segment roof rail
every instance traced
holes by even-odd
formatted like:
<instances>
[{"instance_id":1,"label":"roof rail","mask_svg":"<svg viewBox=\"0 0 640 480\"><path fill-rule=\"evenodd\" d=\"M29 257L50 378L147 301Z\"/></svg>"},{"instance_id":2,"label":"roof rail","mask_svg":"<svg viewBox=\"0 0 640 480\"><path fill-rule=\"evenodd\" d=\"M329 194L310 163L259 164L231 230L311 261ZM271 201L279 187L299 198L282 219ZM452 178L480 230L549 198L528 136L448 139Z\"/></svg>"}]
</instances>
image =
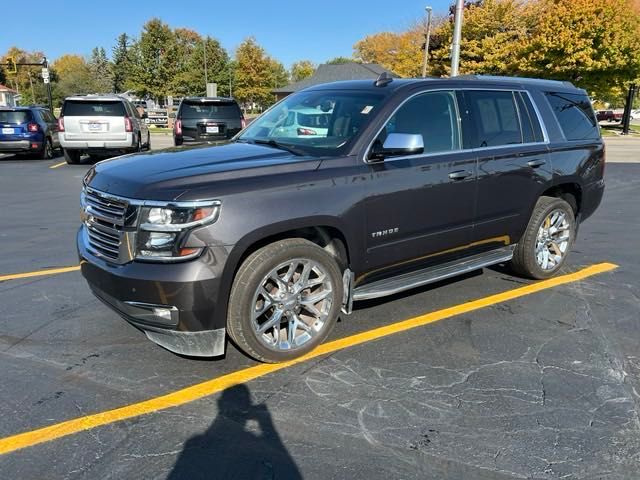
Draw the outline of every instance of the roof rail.
<instances>
[{"instance_id":1,"label":"roof rail","mask_svg":"<svg viewBox=\"0 0 640 480\"><path fill-rule=\"evenodd\" d=\"M543 84L561 86L575 87L572 82L568 81L522 77L501 76L491 75L469 74L455 77L459 79L480 80L491 80L508 81L522 83Z\"/></svg>"}]
</instances>

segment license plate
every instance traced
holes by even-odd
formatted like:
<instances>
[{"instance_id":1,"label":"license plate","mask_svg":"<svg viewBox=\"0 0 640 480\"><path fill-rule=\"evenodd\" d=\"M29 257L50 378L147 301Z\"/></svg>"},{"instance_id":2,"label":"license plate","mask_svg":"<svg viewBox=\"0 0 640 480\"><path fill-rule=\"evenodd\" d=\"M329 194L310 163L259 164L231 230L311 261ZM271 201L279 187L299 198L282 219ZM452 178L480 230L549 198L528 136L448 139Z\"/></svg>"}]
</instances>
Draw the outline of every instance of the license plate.
<instances>
[{"instance_id":1,"label":"license plate","mask_svg":"<svg viewBox=\"0 0 640 480\"><path fill-rule=\"evenodd\" d=\"M100 123L92 122L94 123L89 123L89 130L94 131L99 131L102 129L102 125Z\"/></svg>"},{"instance_id":2,"label":"license plate","mask_svg":"<svg viewBox=\"0 0 640 480\"><path fill-rule=\"evenodd\" d=\"M217 126L206 126L206 133L219 133L219 127Z\"/></svg>"},{"instance_id":3,"label":"license plate","mask_svg":"<svg viewBox=\"0 0 640 480\"><path fill-rule=\"evenodd\" d=\"M13 134L15 133L15 129L13 128L2 128L2 133L5 134Z\"/></svg>"}]
</instances>

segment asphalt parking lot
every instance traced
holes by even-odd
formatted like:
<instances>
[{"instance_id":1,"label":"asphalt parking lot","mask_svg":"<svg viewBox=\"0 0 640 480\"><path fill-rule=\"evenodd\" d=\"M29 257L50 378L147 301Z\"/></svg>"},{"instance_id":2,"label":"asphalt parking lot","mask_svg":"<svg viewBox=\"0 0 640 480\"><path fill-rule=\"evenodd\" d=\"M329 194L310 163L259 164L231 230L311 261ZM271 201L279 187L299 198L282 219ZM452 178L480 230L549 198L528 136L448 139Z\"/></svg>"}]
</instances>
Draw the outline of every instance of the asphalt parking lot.
<instances>
[{"instance_id":1,"label":"asphalt parking lot","mask_svg":"<svg viewBox=\"0 0 640 480\"><path fill-rule=\"evenodd\" d=\"M258 366L229 344L225 359L197 360L179 357L153 344L95 299L76 270L31 277L13 274L76 266L75 241L81 180L89 165L66 166L61 158L45 161L0 157L0 305L0 479L195 478L306 478L310 479L433 478L487 479L538 478L638 479L640 470L640 214L640 140L607 139L606 193L602 206L580 229L578 241L562 273L567 274L607 262L618 265L616 269L522 293L506 301L490 296L531 285L500 266L379 301L356 304L355 313L340 320L330 340L347 339L379 327L390 327L370 341L337 343L329 353L274 371ZM153 136L153 148L170 145L171 137ZM421 325L407 330L392 327L409 318ZM130 405L127 414L111 410ZM219 392L224 382L238 384Z\"/></svg>"}]
</instances>

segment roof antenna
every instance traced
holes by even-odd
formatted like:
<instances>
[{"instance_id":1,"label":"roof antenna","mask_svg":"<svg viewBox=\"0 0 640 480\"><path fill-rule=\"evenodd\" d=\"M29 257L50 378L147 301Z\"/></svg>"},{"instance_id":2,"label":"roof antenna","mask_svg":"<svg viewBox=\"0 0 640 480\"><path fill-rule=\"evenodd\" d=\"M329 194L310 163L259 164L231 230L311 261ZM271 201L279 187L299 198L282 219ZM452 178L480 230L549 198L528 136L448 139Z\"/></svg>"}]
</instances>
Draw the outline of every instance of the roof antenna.
<instances>
[{"instance_id":1,"label":"roof antenna","mask_svg":"<svg viewBox=\"0 0 640 480\"><path fill-rule=\"evenodd\" d=\"M386 72L382 72L374 83L374 86L379 87L383 87L389 84L393 81L393 77L392 77Z\"/></svg>"}]
</instances>

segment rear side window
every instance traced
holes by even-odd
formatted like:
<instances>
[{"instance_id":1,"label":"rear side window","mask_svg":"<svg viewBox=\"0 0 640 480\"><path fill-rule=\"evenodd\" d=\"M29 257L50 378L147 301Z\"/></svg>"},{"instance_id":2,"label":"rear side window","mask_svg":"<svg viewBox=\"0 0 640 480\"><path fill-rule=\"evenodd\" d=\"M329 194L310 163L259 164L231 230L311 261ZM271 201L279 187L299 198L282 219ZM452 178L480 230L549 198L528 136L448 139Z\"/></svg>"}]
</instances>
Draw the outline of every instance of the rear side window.
<instances>
[{"instance_id":1,"label":"rear side window","mask_svg":"<svg viewBox=\"0 0 640 480\"><path fill-rule=\"evenodd\" d=\"M562 93L555 93L547 92L546 96L553 110L555 116L567 140L572 141L594 139L600 139L599 127L590 102L586 95Z\"/></svg>"},{"instance_id":2,"label":"rear side window","mask_svg":"<svg viewBox=\"0 0 640 480\"><path fill-rule=\"evenodd\" d=\"M62 116L126 116L126 111L122 102L118 101L91 101L69 100L64 103L62 111Z\"/></svg>"},{"instance_id":3,"label":"rear side window","mask_svg":"<svg viewBox=\"0 0 640 480\"><path fill-rule=\"evenodd\" d=\"M27 111L14 111L0 110L0 123L9 124L20 124L29 122L32 118L31 112Z\"/></svg>"},{"instance_id":4,"label":"rear side window","mask_svg":"<svg viewBox=\"0 0 640 480\"><path fill-rule=\"evenodd\" d=\"M475 148L509 145L522 143L523 136L515 100L513 92L508 91L465 91L465 99L474 119L478 136Z\"/></svg>"},{"instance_id":5,"label":"rear side window","mask_svg":"<svg viewBox=\"0 0 640 480\"><path fill-rule=\"evenodd\" d=\"M219 118L230 119L235 119L240 117L241 115L238 105L234 102L192 102L186 101L182 103L180 111L180 117L188 119L196 119L200 118L207 119L215 119Z\"/></svg>"}]
</instances>

